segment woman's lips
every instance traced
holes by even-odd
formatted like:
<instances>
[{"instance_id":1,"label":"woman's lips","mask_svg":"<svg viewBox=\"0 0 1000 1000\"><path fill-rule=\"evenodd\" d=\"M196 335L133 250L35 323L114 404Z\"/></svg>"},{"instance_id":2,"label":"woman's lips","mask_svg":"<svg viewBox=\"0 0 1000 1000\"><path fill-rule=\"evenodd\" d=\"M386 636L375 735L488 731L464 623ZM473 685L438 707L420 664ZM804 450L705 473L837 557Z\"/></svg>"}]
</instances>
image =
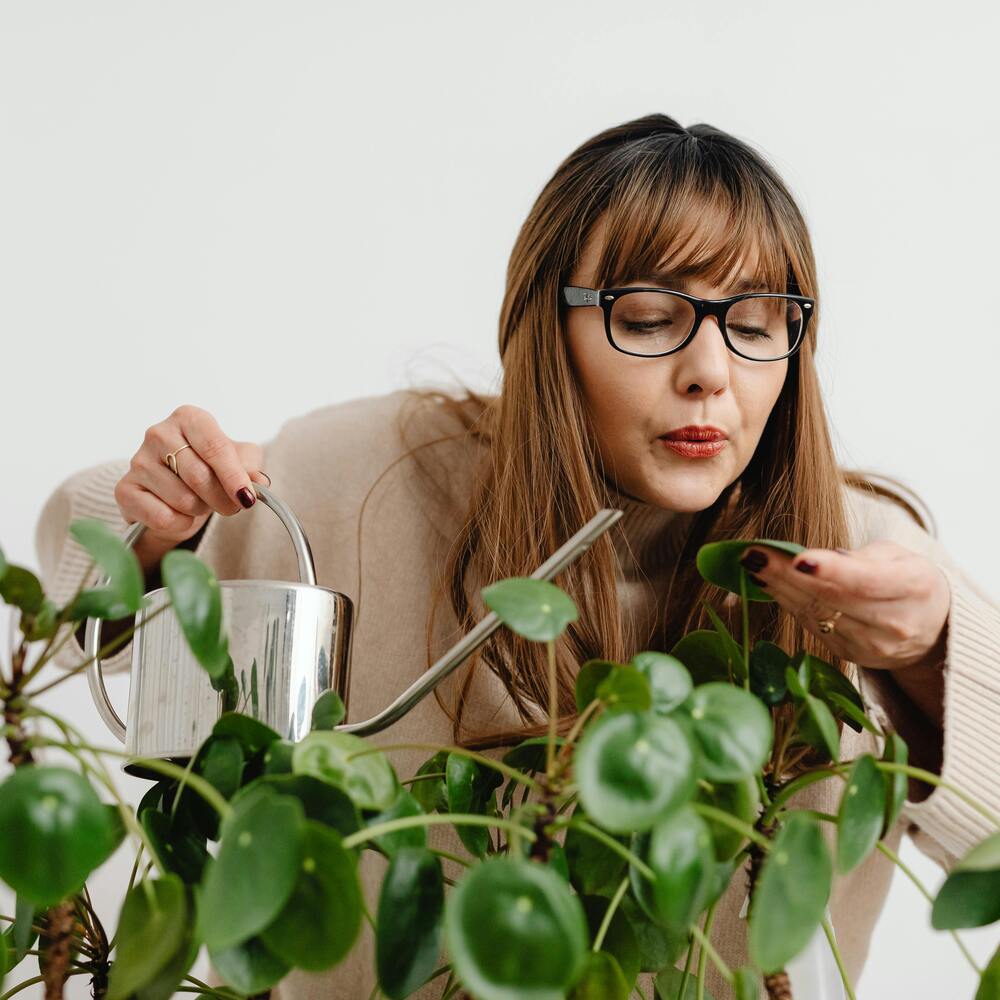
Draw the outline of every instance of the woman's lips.
<instances>
[{"instance_id":1,"label":"woman's lips","mask_svg":"<svg viewBox=\"0 0 1000 1000\"><path fill-rule=\"evenodd\" d=\"M691 458L709 458L718 455L726 446L728 439L724 439L713 441L671 440L659 438L663 445L680 455Z\"/></svg>"}]
</instances>

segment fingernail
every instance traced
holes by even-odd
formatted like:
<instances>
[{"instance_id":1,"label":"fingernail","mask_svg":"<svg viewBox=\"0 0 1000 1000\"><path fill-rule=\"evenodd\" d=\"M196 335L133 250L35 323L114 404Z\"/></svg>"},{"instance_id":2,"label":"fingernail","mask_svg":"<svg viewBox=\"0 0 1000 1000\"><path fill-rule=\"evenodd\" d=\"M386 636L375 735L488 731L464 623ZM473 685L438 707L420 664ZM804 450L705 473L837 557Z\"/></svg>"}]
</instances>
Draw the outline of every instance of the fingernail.
<instances>
[{"instance_id":1,"label":"fingernail","mask_svg":"<svg viewBox=\"0 0 1000 1000\"><path fill-rule=\"evenodd\" d=\"M752 582L757 586L763 588L767 588L767 583L752 573L748 573L748 579Z\"/></svg>"},{"instance_id":2,"label":"fingernail","mask_svg":"<svg viewBox=\"0 0 1000 1000\"><path fill-rule=\"evenodd\" d=\"M249 508L255 503L256 498L248 487L243 487L235 493L238 500L244 508Z\"/></svg>"},{"instance_id":3,"label":"fingernail","mask_svg":"<svg viewBox=\"0 0 1000 1000\"><path fill-rule=\"evenodd\" d=\"M849 550L843 549L845 548L838 548L835 548L835 551L842 554L847 555L849 554Z\"/></svg>"},{"instance_id":4,"label":"fingernail","mask_svg":"<svg viewBox=\"0 0 1000 1000\"><path fill-rule=\"evenodd\" d=\"M743 555L740 560L741 564L746 568L752 572L757 572L764 568L768 563L768 557L763 553L757 550L751 550Z\"/></svg>"},{"instance_id":5,"label":"fingernail","mask_svg":"<svg viewBox=\"0 0 1000 1000\"><path fill-rule=\"evenodd\" d=\"M795 569L799 571L810 575L815 574L818 568L818 564L807 560L803 560L795 564Z\"/></svg>"}]
</instances>

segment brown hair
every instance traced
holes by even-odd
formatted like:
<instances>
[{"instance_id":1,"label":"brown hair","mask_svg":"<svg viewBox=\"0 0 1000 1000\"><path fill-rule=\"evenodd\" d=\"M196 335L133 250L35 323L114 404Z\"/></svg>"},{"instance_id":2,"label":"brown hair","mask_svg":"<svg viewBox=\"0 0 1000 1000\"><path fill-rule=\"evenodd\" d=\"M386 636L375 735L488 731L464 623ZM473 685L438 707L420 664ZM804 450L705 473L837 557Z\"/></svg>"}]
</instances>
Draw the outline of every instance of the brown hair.
<instances>
[{"instance_id":1,"label":"brown hair","mask_svg":"<svg viewBox=\"0 0 1000 1000\"><path fill-rule=\"evenodd\" d=\"M818 300L805 343L789 360L787 378L754 455L741 476L708 508L691 516L666 595L665 650L693 628L712 628L701 602L719 606L724 593L701 577L694 562L699 546L715 539L764 537L793 540L805 546L831 548L850 544L842 487L848 485L896 500L924 527L918 512L897 494L859 473L837 467L815 367L819 304L815 261L805 221L786 186L765 159L745 142L704 123L685 128L668 116L654 113L605 130L572 151L543 188L521 228L510 256L499 325L499 349L504 371L501 393L490 397L465 387L461 398L441 389L410 389L415 400L434 400L460 422L457 436L468 435L485 446L485 460L434 598L428 625L428 664L432 663L431 634L439 603L447 597L464 632L486 613L477 586L530 573L600 509L611 505L584 403L575 384L564 339L564 310L557 305L584 243L600 216L607 222L597 270L598 288L616 285L669 264L671 272L721 283L755 246L758 275L769 285ZM539 707L547 704L547 649L502 628L470 659L456 704L439 703L453 721L456 741L473 748L500 746L546 732ZM554 581L574 598L580 613L556 644L560 730L565 732L575 716L574 680L580 663L598 657L624 662L650 642L621 611L616 591L617 556L608 532ZM515 731L463 733L462 718L474 669L493 670L509 691L525 726ZM767 638L791 653L803 648L830 661L830 651L773 602L749 602L751 639ZM699 222L706 208L725 212L725 233L713 247ZM435 485L443 478L422 464L417 453L448 435L409 450ZM738 636L737 607L719 612Z\"/></svg>"}]
</instances>

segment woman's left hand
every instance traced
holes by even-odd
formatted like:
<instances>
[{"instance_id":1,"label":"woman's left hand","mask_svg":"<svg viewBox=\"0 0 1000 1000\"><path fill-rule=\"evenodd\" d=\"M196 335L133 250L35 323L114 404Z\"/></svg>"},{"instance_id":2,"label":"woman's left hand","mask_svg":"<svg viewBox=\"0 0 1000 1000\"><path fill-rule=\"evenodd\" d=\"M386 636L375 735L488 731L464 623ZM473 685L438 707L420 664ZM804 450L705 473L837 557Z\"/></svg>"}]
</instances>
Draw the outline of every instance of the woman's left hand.
<instances>
[{"instance_id":1,"label":"woman's left hand","mask_svg":"<svg viewBox=\"0 0 1000 1000\"><path fill-rule=\"evenodd\" d=\"M876 540L856 550L808 549L794 556L772 548L748 547L741 560L757 581L787 612L793 615L806 630L820 638L835 655L865 667L907 671L911 668L937 668L944 660L946 627L951 603L950 583L941 568L921 555L889 540ZM821 632L818 622L836 616L833 631ZM749 562L748 555L756 552L766 556L766 565Z\"/></svg>"}]
</instances>

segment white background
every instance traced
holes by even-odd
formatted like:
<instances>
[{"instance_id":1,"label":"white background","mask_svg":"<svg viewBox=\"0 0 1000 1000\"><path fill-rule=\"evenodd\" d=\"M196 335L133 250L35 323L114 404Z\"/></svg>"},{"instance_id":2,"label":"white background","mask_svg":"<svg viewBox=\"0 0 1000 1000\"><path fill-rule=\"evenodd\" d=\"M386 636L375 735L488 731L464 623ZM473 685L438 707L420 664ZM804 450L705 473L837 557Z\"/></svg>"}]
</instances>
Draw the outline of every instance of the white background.
<instances>
[{"instance_id":1,"label":"white background","mask_svg":"<svg viewBox=\"0 0 1000 1000\"><path fill-rule=\"evenodd\" d=\"M980 3L713 4L473 3L33 2L0 4L0 541L11 561L37 566L32 534L39 510L59 481L86 465L135 453L145 429L185 401L206 407L234 439L266 440L285 419L327 403L458 375L493 390L499 373L495 334L508 253L532 201L563 157L600 129L655 110L689 125L703 120L749 141L771 159L799 199L814 239L824 303L818 361L841 462L901 478L927 501L952 555L994 596L1000 595L995 546L986 533L997 512L997 373L1000 368L996 237L998 226L997 6ZM948 936L930 930L927 904L899 874L875 937L858 997L972 998L974 979ZM81 677L54 690L49 705L110 746ZM132 861L126 848L92 881L100 911L112 925ZM908 843L902 855L933 890L944 874ZM1000 938L995 927L964 935L981 962ZM123 712L128 678L118 675L109 684ZM129 778L122 786L134 800L146 785Z\"/></svg>"}]
</instances>

